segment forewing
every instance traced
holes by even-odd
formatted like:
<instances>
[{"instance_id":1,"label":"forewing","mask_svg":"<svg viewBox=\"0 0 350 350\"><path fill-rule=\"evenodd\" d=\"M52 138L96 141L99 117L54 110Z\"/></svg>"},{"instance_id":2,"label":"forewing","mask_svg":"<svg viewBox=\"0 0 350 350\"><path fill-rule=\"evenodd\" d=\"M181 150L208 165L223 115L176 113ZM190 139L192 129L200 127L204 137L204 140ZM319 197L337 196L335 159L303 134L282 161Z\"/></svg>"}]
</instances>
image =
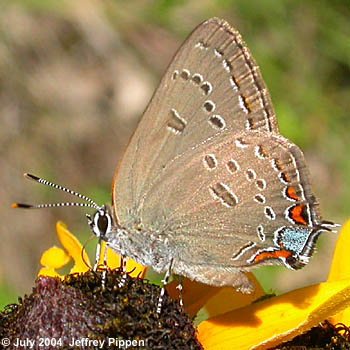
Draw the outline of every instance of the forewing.
<instances>
[{"instance_id":1,"label":"forewing","mask_svg":"<svg viewBox=\"0 0 350 350\"><path fill-rule=\"evenodd\" d=\"M278 131L272 104L258 68L255 64L248 49L238 33L224 21L214 18L200 25L189 37L181 47L171 63L143 116L135 132L119 165L113 185L113 201L119 223L126 226L138 218L143 206L149 206L145 198L156 184L165 183L164 168L180 157L190 155L193 148L200 149L202 144L224 132L233 134L246 130L259 130L266 133ZM194 190L192 183L182 183L186 190ZM161 197L158 205L167 205L161 203Z\"/></svg>"}]
</instances>

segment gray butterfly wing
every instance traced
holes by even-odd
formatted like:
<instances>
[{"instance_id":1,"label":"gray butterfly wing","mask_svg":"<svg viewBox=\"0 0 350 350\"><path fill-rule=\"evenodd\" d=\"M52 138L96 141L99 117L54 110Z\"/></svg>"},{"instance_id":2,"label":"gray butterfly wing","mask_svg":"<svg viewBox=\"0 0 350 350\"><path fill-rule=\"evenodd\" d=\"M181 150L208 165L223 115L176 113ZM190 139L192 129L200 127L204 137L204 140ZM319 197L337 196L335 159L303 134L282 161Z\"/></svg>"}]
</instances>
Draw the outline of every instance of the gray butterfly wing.
<instances>
[{"instance_id":1,"label":"gray butterfly wing","mask_svg":"<svg viewBox=\"0 0 350 350\"><path fill-rule=\"evenodd\" d=\"M162 175L145 195L141 218L141 225L167 243L167 254L174 259L173 272L210 284L219 285L242 285L241 270L248 270L258 263L268 264L282 262L292 268L299 268L298 264L306 263L314 242L309 240L316 239L318 232L313 229L322 223L318 210L318 205L311 191L308 172L302 152L292 143L280 135L271 135L256 131L242 132L234 135L229 131L216 136L178 156L164 167Z\"/></svg>"},{"instance_id":2,"label":"gray butterfly wing","mask_svg":"<svg viewBox=\"0 0 350 350\"><path fill-rule=\"evenodd\" d=\"M176 54L144 114L135 132L119 165L113 189L113 200L119 222L124 223L128 216L128 211L133 210L134 214L141 215L145 194L154 186L154 182L162 176L163 167L184 152L223 131L230 129L236 132L249 129L277 132L277 124L270 98L258 68L255 64L248 49L238 33L222 20L213 18L200 25L188 38Z\"/></svg>"},{"instance_id":3,"label":"gray butterfly wing","mask_svg":"<svg viewBox=\"0 0 350 350\"><path fill-rule=\"evenodd\" d=\"M310 189L307 172L301 151L278 134L277 124L269 96L259 71L239 34L223 20L211 19L199 26L189 37L175 56L145 112L119 165L113 184L113 203L118 226L128 233L124 247L130 257L163 272L173 258L173 272L213 285L233 285L249 289L249 284L241 271L270 258L275 262L287 259L287 248L306 259L313 244L305 241L313 228L319 221L318 208ZM291 243L286 238L294 234L298 242ZM305 186L300 185L301 177Z\"/></svg>"}]
</instances>

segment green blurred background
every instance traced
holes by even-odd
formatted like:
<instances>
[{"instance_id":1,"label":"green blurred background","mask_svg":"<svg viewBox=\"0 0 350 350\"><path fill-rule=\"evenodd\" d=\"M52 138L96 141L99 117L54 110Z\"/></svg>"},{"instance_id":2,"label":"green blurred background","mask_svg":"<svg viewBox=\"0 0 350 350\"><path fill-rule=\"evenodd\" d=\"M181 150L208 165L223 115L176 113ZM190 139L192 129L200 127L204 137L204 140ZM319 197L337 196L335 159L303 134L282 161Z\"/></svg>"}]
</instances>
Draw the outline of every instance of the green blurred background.
<instances>
[{"instance_id":1,"label":"green blurred background","mask_svg":"<svg viewBox=\"0 0 350 350\"><path fill-rule=\"evenodd\" d=\"M31 211L9 209L10 202L40 203L71 200L67 195L23 179L22 172L31 172L90 196L99 203L110 202L110 188L116 164L146 105L173 55L186 36L203 20L215 16L224 18L240 31L259 65L272 97L282 134L291 139L303 149L311 171L314 191L319 199L324 218L342 224L350 214L350 112L350 4L348 0L323 0L315 1L279 0L153 1L149 0L97 1L81 0L71 1L14 0L0 2L0 202L1 206L0 283L0 307L31 291L43 251L54 244L59 245L55 233L55 222L62 219L83 243L89 235L83 209L71 208ZM274 267L257 272L268 290L279 292L320 281L326 278L336 236L324 233L318 245L318 252L306 268L296 272Z\"/></svg>"}]
</instances>

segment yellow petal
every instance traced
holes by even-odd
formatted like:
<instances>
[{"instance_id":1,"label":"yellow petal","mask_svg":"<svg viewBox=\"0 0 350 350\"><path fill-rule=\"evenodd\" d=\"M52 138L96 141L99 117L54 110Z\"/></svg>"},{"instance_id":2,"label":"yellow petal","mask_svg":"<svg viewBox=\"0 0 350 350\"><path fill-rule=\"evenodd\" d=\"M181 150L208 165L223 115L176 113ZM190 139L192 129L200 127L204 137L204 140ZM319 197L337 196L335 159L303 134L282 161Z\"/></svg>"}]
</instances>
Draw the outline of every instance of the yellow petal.
<instances>
[{"instance_id":1,"label":"yellow petal","mask_svg":"<svg viewBox=\"0 0 350 350\"><path fill-rule=\"evenodd\" d=\"M67 255L63 249L62 249L58 247L54 246L44 251L44 252L41 257L40 264L45 267L49 267L54 269L58 269L68 264L71 259L69 255Z\"/></svg>"},{"instance_id":2,"label":"yellow petal","mask_svg":"<svg viewBox=\"0 0 350 350\"><path fill-rule=\"evenodd\" d=\"M328 277L328 282L346 279L350 280L350 262L349 258L350 244L350 220L348 220L343 227L339 233L332 260L332 263ZM334 324L339 323L343 323L346 325L350 325L350 309L347 309L331 318L331 322Z\"/></svg>"},{"instance_id":3,"label":"yellow petal","mask_svg":"<svg viewBox=\"0 0 350 350\"><path fill-rule=\"evenodd\" d=\"M112 249L107 248L107 265L110 269L114 269L119 268L120 264L120 257L118 254L114 253ZM99 265L102 266L104 265L104 257L106 246L106 244L103 240L101 243L101 252L99 260Z\"/></svg>"},{"instance_id":4,"label":"yellow petal","mask_svg":"<svg viewBox=\"0 0 350 350\"><path fill-rule=\"evenodd\" d=\"M182 283L182 295L185 311L193 318L203 306L206 312L210 317L230 311L234 309L243 307L250 304L253 301L264 295L264 291L252 273L247 273L248 278L254 284L254 291L249 294L245 294L238 292L233 287L215 287L204 284L185 278ZM170 296L175 299L179 299L179 292L177 288L178 283L176 280L167 285L167 290Z\"/></svg>"},{"instance_id":5,"label":"yellow petal","mask_svg":"<svg viewBox=\"0 0 350 350\"><path fill-rule=\"evenodd\" d=\"M38 277L39 276L57 277L61 279L65 278L58 273L51 267L44 267L43 269L42 267L38 273Z\"/></svg>"},{"instance_id":6,"label":"yellow petal","mask_svg":"<svg viewBox=\"0 0 350 350\"><path fill-rule=\"evenodd\" d=\"M349 219L339 233L332 260L332 263L328 277L328 281L337 281L343 279L350 279L350 262L349 258L350 244L350 221Z\"/></svg>"},{"instance_id":7,"label":"yellow petal","mask_svg":"<svg viewBox=\"0 0 350 350\"><path fill-rule=\"evenodd\" d=\"M246 273L249 280L253 283L254 289L252 293L248 294L244 294L235 290L234 288L230 287L226 287L221 289L214 297L210 299L204 307L209 317L213 317L227 312L233 310L249 305L254 301L265 295L265 293L257 279L256 279L252 273Z\"/></svg>"},{"instance_id":8,"label":"yellow petal","mask_svg":"<svg viewBox=\"0 0 350 350\"><path fill-rule=\"evenodd\" d=\"M74 265L70 273L80 272L80 273L88 271L91 267L90 261L87 254L78 240L75 236L68 231L64 223L59 221L56 226L57 235L63 247L67 250L68 254L72 257L74 261Z\"/></svg>"},{"instance_id":9,"label":"yellow petal","mask_svg":"<svg viewBox=\"0 0 350 350\"><path fill-rule=\"evenodd\" d=\"M204 284L185 278L182 282L182 297L184 305L185 311L191 316L189 317L194 317L207 301L222 289L219 287L215 287ZM173 280L170 284L166 286L166 288L170 296L174 299L179 299L179 291L177 288L178 284L179 284L177 280Z\"/></svg>"},{"instance_id":10,"label":"yellow petal","mask_svg":"<svg viewBox=\"0 0 350 350\"><path fill-rule=\"evenodd\" d=\"M138 277L143 278L146 272L146 267L140 264L129 258L127 258L126 269L126 270L130 276L134 278ZM116 269L120 267L121 263L121 256L114 252L111 248L107 248L107 264L108 268L112 269ZM101 243L101 255L99 261L99 265L103 267L104 261L103 262L104 257L104 253L106 248L106 244L103 240Z\"/></svg>"},{"instance_id":11,"label":"yellow petal","mask_svg":"<svg viewBox=\"0 0 350 350\"><path fill-rule=\"evenodd\" d=\"M303 288L244 307L202 322L198 328L198 338L205 350L232 349L267 349L293 338L342 310L350 305L350 281L327 282L312 286Z\"/></svg>"},{"instance_id":12,"label":"yellow petal","mask_svg":"<svg viewBox=\"0 0 350 350\"><path fill-rule=\"evenodd\" d=\"M134 278L138 277L143 279L145 275L147 268L144 266L129 258L127 260L126 269L127 273L128 271L128 275Z\"/></svg>"}]
</instances>

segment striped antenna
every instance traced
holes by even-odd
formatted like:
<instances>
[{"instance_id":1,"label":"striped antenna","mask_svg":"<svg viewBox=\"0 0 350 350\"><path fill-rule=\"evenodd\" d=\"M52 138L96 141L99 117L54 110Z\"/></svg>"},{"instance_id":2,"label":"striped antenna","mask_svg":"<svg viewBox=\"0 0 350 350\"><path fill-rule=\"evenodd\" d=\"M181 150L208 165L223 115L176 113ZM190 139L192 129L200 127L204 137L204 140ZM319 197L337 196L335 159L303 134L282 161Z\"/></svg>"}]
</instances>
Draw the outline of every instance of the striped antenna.
<instances>
[{"instance_id":1,"label":"striped antenna","mask_svg":"<svg viewBox=\"0 0 350 350\"><path fill-rule=\"evenodd\" d=\"M27 204L21 203L13 203L10 207L14 208L37 209L57 207L70 206L89 207L98 210L102 208L96 204L93 200L88 197L69 189L53 183L41 178L31 174L25 173L24 176L25 178L54 188L68 193L88 202L89 203L69 202L40 204L34 205Z\"/></svg>"}]
</instances>

